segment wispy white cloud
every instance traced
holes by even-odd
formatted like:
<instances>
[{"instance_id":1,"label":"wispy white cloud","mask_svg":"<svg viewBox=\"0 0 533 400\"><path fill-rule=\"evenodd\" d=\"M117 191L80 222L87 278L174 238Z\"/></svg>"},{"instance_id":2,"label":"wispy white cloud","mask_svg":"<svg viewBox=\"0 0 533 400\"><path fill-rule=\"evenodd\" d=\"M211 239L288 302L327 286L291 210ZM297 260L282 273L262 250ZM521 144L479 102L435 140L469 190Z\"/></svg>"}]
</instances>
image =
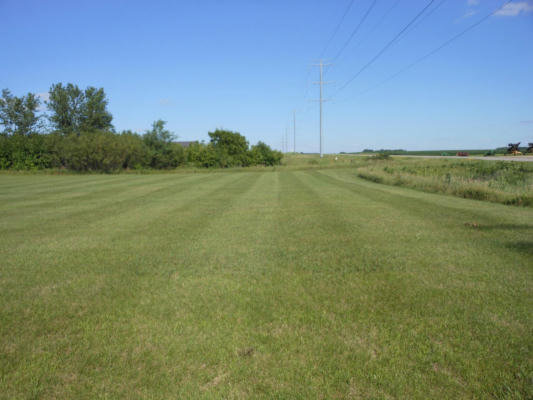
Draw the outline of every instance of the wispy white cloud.
<instances>
[{"instance_id":1,"label":"wispy white cloud","mask_svg":"<svg viewBox=\"0 0 533 400\"><path fill-rule=\"evenodd\" d=\"M467 6L468 8L466 12L461 17L456 20L456 22L458 22L463 19L468 18L474 15L476 15L479 11L474 8L479 5L480 0L467 0Z\"/></svg>"},{"instance_id":2,"label":"wispy white cloud","mask_svg":"<svg viewBox=\"0 0 533 400\"><path fill-rule=\"evenodd\" d=\"M164 106L169 106L173 104L172 100L167 98L163 98L159 100L159 105Z\"/></svg>"},{"instance_id":3,"label":"wispy white cloud","mask_svg":"<svg viewBox=\"0 0 533 400\"><path fill-rule=\"evenodd\" d=\"M527 13L533 11L533 3L526 1L521 1L523 2L511 3L505 4L500 10L495 13L495 15L502 16L517 16L522 13Z\"/></svg>"},{"instance_id":4,"label":"wispy white cloud","mask_svg":"<svg viewBox=\"0 0 533 400\"><path fill-rule=\"evenodd\" d=\"M38 92L40 93L36 93L36 96L40 98L41 101L48 101L50 96L51 95L47 92Z\"/></svg>"},{"instance_id":5,"label":"wispy white cloud","mask_svg":"<svg viewBox=\"0 0 533 400\"><path fill-rule=\"evenodd\" d=\"M478 10L469 10L460 18L468 18L472 16L477 14L478 12Z\"/></svg>"}]
</instances>

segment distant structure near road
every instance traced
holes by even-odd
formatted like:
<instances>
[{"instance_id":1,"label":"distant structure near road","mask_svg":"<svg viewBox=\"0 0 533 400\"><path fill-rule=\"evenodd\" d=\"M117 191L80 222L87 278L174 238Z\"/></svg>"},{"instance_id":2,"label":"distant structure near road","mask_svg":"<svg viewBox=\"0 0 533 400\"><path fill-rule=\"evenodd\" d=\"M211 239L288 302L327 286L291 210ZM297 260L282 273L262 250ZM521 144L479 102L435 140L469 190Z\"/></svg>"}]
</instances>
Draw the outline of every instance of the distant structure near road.
<instances>
[{"instance_id":1,"label":"distant structure near road","mask_svg":"<svg viewBox=\"0 0 533 400\"><path fill-rule=\"evenodd\" d=\"M457 151L456 156L464 157L468 157L469 155L469 153L467 152L458 152Z\"/></svg>"},{"instance_id":2,"label":"distant structure near road","mask_svg":"<svg viewBox=\"0 0 533 400\"><path fill-rule=\"evenodd\" d=\"M520 142L514 144L509 142L507 152L509 154L515 155L519 155L523 154L519 151L519 148Z\"/></svg>"},{"instance_id":3,"label":"distant structure near road","mask_svg":"<svg viewBox=\"0 0 533 400\"><path fill-rule=\"evenodd\" d=\"M177 141L173 143L175 143L180 145L185 148L189 147L190 145L198 143L198 141Z\"/></svg>"},{"instance_id":4,"label":"distant structure near road","mask_svg":"<svg viewBox=\"0 0 533 400\"><path fill-rule=\"evenodd\" d=\"M533 153L533 143L529 143L528 146L529 146L526 151L526 153Z\"/></svg>"}]
</instances>

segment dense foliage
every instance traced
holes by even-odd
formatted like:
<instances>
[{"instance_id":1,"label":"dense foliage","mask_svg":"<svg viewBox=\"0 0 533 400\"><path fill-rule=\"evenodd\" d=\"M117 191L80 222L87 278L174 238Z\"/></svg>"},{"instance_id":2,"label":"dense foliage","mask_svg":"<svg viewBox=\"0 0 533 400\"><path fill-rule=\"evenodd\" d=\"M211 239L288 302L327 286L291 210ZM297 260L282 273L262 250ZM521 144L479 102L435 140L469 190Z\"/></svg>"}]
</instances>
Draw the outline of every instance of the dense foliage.
<instances>
[{"instance_id":1,"label":"dense foliage","mask_svg":"<svg viewBox=\"0 0 533 400\"><path fill-rule=\"evenodd\" d=\"M113 129L111 122L113 117L107 110L107 101L103 88L98 89L93 87L89 87L83 91L76 86L70 83L64 86L60 83L51 86L49 93L49 99L47 103L48 108L52 112L49 119L53 127L58 131L64 134L71 134L73 133L78 135L82 132L97 130Z\"/></svg>"},{"instance_id":2,"label":"dense foliage","mask_svg":"<svg viewBox=\"0 0 533 400\"><path fill-rule=\"evenodd\" d=\"M13 96L8 89L3 89L0 101L0 125L3 125L5 134L11 134L26 135L40 131L40 118L38 115L38 108L40 104L40 99L35 95L29 92L26 96L18 97Z\"/></svg>"},{"instance_id":3,"label":"dense foliage","mask_svg":"<svg viewBox=\"0 0 533 400\"><path fill-rule=\"evenodd\" d=\"M125 169L170 169L188 165L196 167L242 167L256 165L272 166L281 163L282 154L262 142L250 147L245 137L236 132L218 129L209 133L210 143L194 142L185 148L175 142L176 136L165 128L165 121L157 120L152 124L152 128L141 135L131 131L115 132L112 122L112 115L107 109L108 102L104 90L91 87L82 90L75 85L58 83L51 87L46 105L48 114L39 114L40 98L31 92L21 97L13 96L9 90L3 89L0 101L0 126L4 127L0 134L0 169L26 170L52 168L62 168L75 171L95 171L110 172Z\"/></svg>"}]
</instances>

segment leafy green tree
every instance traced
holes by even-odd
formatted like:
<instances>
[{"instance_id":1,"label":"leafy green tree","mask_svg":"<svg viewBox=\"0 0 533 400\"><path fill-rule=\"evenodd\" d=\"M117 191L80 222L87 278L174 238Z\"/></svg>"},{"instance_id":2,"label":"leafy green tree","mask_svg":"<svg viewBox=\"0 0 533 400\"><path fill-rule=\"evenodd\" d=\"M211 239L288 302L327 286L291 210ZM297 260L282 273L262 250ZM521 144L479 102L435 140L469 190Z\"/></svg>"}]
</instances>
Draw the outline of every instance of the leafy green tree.
<instances>
[{"instance_id":1,"label":"leafy green tree","mask_svg":"<svg viewBox=\"0 0 533 400\"><path fill-rule=\"evenodd\" d=\"M81 129L86 131L97 130L113 129L113 125L111 124L112 116L107 110L108 102L103 88L98 89L90 86L91 87L86 88L84 95L84 102L82 108L82 112Z\"/></svg>"},{"instance_id":2,"label":"leafy green tree","mask_svg":"<svg viewBox=\"0 0 533 400\"><path fill-rule=\"evenodd\" d=\"M70 134L74 132L79 132L81 126L83 98L83 92L75 85L69 83L65 86L60 83L51 86L49 93L49 98L46 103L48 108L51 113L49 119L52 125L56 130L66 134Z\"/></svg>"},{"instance_id":3,"label":"leafy green tree","mask_svg":"<svg viewBox=\"0 0 533 400\"><path fill-rule=\"evenodd\" d=\"M25 96L19 97L13 96L8 89L3 89L0 101L0 125L3 125L5 134L28 135L39 132L42 127L41 120L41 116L37 114L40 103L39 99L34 93L29 93Z\"/></svg>"},{"instance_id":4,"label":"leafy green tree","mask_svg":"<svg viewBox=\"0 0 533 400\"><path fill-rule=\"evenodd\" d=\"M166 121L161 120L157 120L152 123L152 129L146 131L143 137L145 144L154 149L162 149L174 140L176 137L173 133L166 129L165 130Z\"/></svg>"},{"instance_id":5,"label":"leafy green tree","mask_svg":"<svg viewBox=\"0 0 533 400\"><path fill-rule=\"evenodd\" d=\"M153 168L173 168L177 167L185 162L185 153L183 148L181 145L171 142L177 137L165 128L166 121L158 120L152 124L152 129L147 131L142 138L145 144L150 150L150 159L149 166Z\"/></svg>"},{"instance_id":6,"label":"leafy green tree","mask_svg":"<svg viewBox=\"0 0 533 400\"><path fill-rule=\"evenodd\" d=\"M112 116L107 110L107 100L103 88L97 89L90 86L83 91L76 85L69 83L64 86L62 83L52 85L50 89L49 94L49 99L46 103L50 112L49 120L54 128L64 134L70 134L75 133L79 136L83 130L89 132L99 130L113 129L112 120Z\"/></svg>"},{"instance_id":7,"label":"leafy green tree","mask_svg":"<svg viewBox=\"0 0 533 400\"><path fill-rule=\"evenodd\" d=\"M239 133L226 130L220 130L218 129L213 132L209 132L210 142L214 149L216 154L218 164L222 167L241 166L246 166L250 164L248 153L248 148L249 146L246 138Z\"/></svg>"}]
</instances>

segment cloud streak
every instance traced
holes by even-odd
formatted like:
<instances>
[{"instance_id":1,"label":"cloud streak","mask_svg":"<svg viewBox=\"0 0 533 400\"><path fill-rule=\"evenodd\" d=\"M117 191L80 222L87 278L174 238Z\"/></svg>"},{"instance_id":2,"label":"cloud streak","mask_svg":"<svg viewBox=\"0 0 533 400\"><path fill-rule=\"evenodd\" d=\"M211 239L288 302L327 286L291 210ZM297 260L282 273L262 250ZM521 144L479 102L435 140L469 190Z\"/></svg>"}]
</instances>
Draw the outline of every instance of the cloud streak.
<instances>
[{"instance_id":1,"label":"cloud streak","mask_svg":"<svg viewBox=\"0 0 533 400\"><path fill-rule=\"evenodd\" d=\"M462 17L463 18L468 18L479 13L478 12L477 10L470 10L466 12Z\"/></svg>"},{"instance_id":2,"label":"cloud streak","mask_svg":"<svg viewBox=\"0 0 533 400\"><path fill-rule=\"evenodd\" d=\"M505 16L512 17L517 16L523 13L528 13L533 11L533 4L529 2L523 1L524 2L511 3L505 4L500 10L495 13L495 15L500 16Z\"/></svg>"}]
</instances>

